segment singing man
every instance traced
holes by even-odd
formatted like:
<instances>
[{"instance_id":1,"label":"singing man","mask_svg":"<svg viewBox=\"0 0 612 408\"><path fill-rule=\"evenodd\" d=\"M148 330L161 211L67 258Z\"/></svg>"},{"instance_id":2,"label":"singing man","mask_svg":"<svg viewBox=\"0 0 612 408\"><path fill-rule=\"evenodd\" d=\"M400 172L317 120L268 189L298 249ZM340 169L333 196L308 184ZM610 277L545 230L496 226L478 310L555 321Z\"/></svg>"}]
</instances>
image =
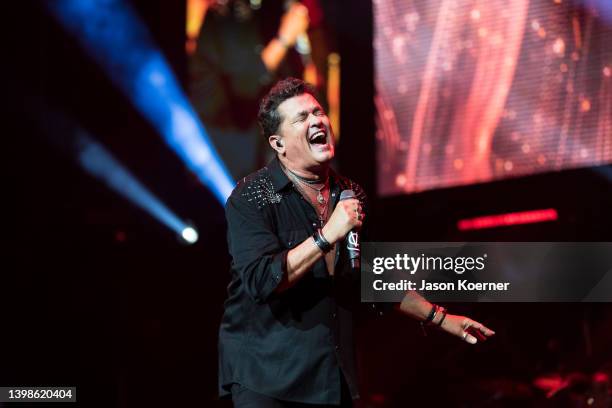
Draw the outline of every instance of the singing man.
<instances>
[{"instance_id":1,"label":"singing man","mask_svg":"<svg viewBox=\"0 0 612 408\"><path fill-rule=\"evenodd\" d=\"M258 114L259 125L276 156L267 166L241 180L226 203L229 251L231 256L231 279L219 334L219 383L221 396L231 396L235 407L277 407L334 406L351 407L358 394L354 359L353 316L360 309L359 270L352 268L345 239L349 231L359 231L366 217L366 195L358 184L334 172L329 166L334 154L334 138L329 119L310 86L298 79L288 78L278 82L261 101ZM472 344L477 342L476 336L491 336L494 332L468 317L448 314L444 308L431 304L414 291L408 291L398 308L403 313L455 335ZM342 192L352 190L352 198L340 199Z\"/></svg>"}]
</instances>

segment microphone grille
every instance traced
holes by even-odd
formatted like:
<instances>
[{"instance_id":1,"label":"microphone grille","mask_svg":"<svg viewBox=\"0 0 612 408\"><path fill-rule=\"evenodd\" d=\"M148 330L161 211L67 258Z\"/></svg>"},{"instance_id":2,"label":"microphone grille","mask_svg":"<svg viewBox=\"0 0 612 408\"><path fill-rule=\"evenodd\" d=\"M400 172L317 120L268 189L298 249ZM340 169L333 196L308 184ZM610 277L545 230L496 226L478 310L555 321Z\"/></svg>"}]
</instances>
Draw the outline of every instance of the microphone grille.
<instances>
[{"instance_id":1,"label":"microphone grille","mask_svg":"<svg viewBox=\"0 0 612 408\"><path fill-rule=\"evenodd\" d=\"M341 200L355 198L355 194L353 190L344 190L341 192L340 199Z\"/></svg>"}]
</instances>

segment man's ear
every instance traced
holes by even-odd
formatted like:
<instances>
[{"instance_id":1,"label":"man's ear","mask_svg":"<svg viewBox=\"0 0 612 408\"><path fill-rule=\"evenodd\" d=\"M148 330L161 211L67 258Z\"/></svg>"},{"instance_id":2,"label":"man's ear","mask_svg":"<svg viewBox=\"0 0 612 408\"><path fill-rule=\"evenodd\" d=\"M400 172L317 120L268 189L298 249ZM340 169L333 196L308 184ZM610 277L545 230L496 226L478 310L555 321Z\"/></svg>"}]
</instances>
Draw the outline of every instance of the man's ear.
<instances>
[{"instance_id":1,"label":"man's ear","mask_svg":"<svg viewBox=\"0 0 612 408\"><path fill-rule=\"evenodd\" d=\"M281 136L279 135L271 135L268 140L271 147L279 154L284 154L285 150L284 142L283 141Z\"/></svg>"}]
</instances>

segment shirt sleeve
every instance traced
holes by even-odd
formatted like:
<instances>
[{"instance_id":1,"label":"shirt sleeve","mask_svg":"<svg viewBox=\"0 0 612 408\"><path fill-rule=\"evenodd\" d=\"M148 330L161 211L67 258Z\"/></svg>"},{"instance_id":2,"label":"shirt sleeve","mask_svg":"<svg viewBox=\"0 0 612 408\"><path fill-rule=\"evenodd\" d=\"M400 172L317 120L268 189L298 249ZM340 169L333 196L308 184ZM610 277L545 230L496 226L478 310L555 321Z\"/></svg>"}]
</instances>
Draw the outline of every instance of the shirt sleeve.
<instances>
[{"instance_id":1,"label":"shirt sleeve","mask_svg":"<svg viewBox=\"0 0 612 408\"><path fill-rule=\"evenodd\" d=\"M286 273L287 254L289 250L283 246L275 233L270 221L265 216L264 210L258 208L250 202L233 195L228 200L225 211L228 225L228 246L232 261L232 270L238 275L247 294L258 303L265 303L278 286Z\"/></svg>"}]
</instances>

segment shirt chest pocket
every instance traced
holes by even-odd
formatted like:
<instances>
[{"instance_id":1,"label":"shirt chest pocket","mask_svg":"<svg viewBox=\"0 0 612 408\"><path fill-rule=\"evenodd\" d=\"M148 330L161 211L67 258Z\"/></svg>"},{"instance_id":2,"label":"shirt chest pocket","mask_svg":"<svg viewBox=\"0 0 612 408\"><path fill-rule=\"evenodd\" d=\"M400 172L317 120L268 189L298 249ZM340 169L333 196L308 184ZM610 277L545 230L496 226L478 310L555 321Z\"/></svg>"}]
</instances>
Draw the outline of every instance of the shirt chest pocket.
<instances>
[{"instance_id":1,"label":"shirt chest pocket","mask_svg":"<svg viewBox=\"0 0 612 408\"><path fill-rule=\"evenodd\" d=\"M282 231L278 234L282 245L286 248L290 249L295 247L300 244L306 239L310 236L310 235L306 229L296 229L294 230Z\"/></svg>"}]
</instances>

